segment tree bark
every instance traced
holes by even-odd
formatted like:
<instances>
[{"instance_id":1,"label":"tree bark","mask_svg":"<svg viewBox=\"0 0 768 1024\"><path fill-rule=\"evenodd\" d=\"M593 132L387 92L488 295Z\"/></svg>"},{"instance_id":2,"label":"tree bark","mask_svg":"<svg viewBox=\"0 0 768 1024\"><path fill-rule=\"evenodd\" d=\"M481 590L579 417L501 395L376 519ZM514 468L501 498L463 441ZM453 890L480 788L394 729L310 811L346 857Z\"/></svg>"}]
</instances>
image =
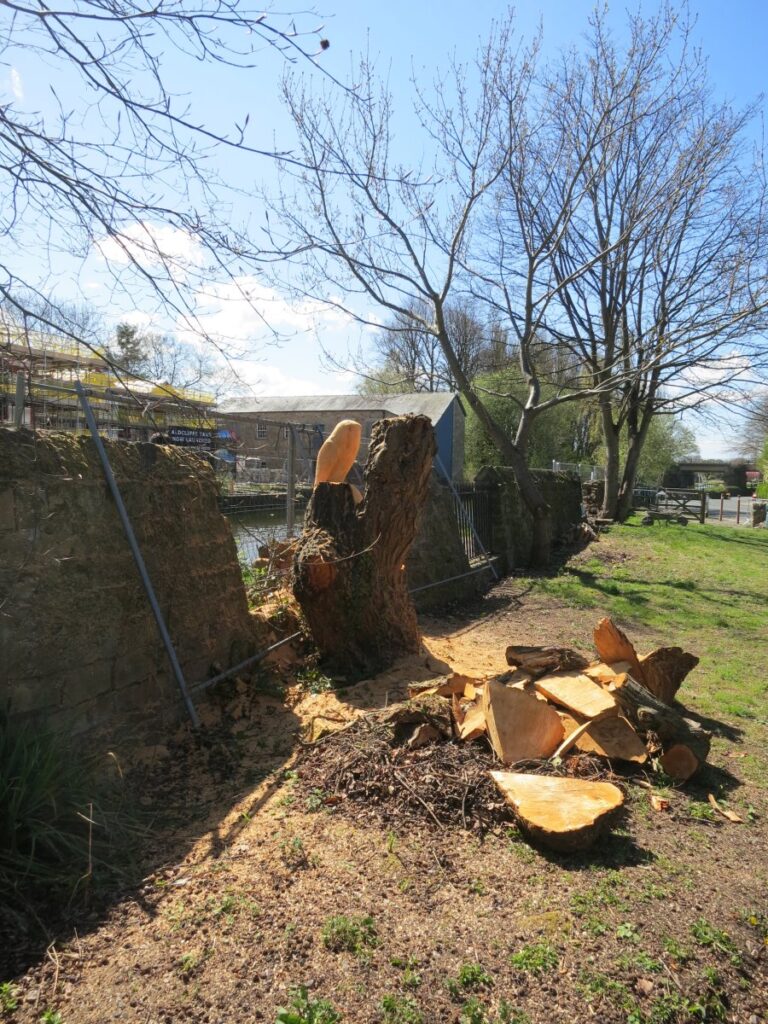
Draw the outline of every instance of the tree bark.
<instances>
[{"instance_id":1,"label":"tree bark","mask_svg":"<svg viewBox=\"0 0 768 1024\"><path fill-rule=\"evenodd\" d=\"M432 425L426 416L404 416L375 423L364 475L364 499L356 508L349 484L319 483L312 496L294 560L294 593L302 609L326 668L351 680L383 670L402 654L419 651L420 637L415 611L407 589L404 560L415 536L419 513L427 498L429 479L436 447Z\"/></svg>"},{"instance_id":2,"label":"tree bark","mask_svg":"<svg viewBox=\"0 0 768 1024\"><path fill-rule=\"evenodd\" d=\"M601 415L606 451L606 472L602 516L612 519L616 517L618 502L620 454L619 449L619 432L613 421L612 409L609 402L602 402L601 407Z\"/></svg>"},{"instance_id":3,"label":"tree bark","mask_svg":"<svg viewBox=\"0 0 768 1024\"><path fill-rule=\"evenodd\" d=\"M621 482L618 491L616 517L618 521L624 522L631 513L633 505L633 494L636 482L640 459L647 436L652 415L652 411L644 409L638 426L636 415L628 418L628 433L629 439L627 455Z\"/></svg>"},{"instance_id":4,"label":"tree bark","mask_svg":"<svg viewBox=\"0 0 768 1024\"><path fill-rule=\"evenodd\" d=\"M694 753L700 762L704 762L709 754L711 734L694 721L685 718L629 676L621 686L616 686L611 692L621 706L625 715L640 732L652 731L658 736L665 751L678 744L685 745Z\"/></svg>"}]
</instances>

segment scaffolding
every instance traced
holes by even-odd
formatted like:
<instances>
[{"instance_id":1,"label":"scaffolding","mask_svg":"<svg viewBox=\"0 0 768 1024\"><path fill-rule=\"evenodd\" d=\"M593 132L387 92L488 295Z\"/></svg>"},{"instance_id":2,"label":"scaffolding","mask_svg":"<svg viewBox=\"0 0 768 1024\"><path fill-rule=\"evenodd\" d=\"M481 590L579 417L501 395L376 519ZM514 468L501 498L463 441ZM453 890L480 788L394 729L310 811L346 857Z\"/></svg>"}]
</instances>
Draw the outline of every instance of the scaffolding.
<instances>
[{"instance_id":1,"label":"scaffolding","mask_svg":"<svg viewBox=\"0 0 768 1024\"><path fill-rule=\"evenodd\" d=\"M196 390L149 382L115 371L106 355L75 341L2 323L0 329L0 423L19 422L32 429L62 431L83 435L88 429L75 390L78 381L87 389L99 432L107 437L131 440L146 440L154 433L176 428L214 428L215 401L213 396ZM18 396L17 383L20 373L23 377L23 416L16 409Z\"/></svg>"}]
</instances>

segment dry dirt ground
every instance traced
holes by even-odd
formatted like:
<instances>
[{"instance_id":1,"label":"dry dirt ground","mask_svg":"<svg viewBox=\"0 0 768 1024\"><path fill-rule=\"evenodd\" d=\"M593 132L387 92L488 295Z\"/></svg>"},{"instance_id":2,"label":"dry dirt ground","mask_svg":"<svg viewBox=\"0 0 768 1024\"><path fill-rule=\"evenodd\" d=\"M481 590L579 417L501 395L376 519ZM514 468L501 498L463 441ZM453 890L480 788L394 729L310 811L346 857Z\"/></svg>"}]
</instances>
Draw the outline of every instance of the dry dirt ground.
<instances>
[{"instance_id":1,"label":"dry dirt ground","mask_svg":"<svg viewBox=\"0 0 768 1024\"><path fill-rule=\"evenodd\" d=\"M19 1005L8 1020L78 1024L187 1022L273 1022L298 986L306 986L303 1015L283 1018L297 1024L459 1022L463 1024L570 1024L575 1021L634 1024L722 1020L742 1024L768 1022L768 878L766 790L757 782L740 778L741 755L751 752L749 738L735 743L725 728L714 740L711 769L699 785L672 792L669 813L651 811L647 788L627 782L629 812L592 854L568 857L542 854L526 845L510 822L485 831L435 823L425 814L404 818L353 802L327 803L306 777L309 749L301 740L335 729L362 712L404 697L406 684L438 674L445 666L477 676L505 670L504 651L508 643L559 643L589 651L595 610L569 609L537 591L530 581L504 581L470 612L424 622L425 652L389 672L339 694L290 691L287 702L235 683L208 708L205 735L197 742L183 732L131 771L157 836L143 854L144 882L84 920L36 960L22 946L5 952ZM706 814L706 793L736 793L745 821L740 826ZM675 638L636 635L640 648ZM325 998L339 1016L321 1010Z\"/></svg>"}]
</instances>

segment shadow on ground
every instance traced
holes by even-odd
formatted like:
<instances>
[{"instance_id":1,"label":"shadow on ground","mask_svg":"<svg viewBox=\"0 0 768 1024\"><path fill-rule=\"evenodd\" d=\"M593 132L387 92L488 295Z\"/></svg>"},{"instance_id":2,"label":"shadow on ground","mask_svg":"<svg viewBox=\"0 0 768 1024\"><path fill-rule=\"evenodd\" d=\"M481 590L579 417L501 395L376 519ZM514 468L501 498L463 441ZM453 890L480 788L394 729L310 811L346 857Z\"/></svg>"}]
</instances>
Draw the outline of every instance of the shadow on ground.
<instances>
[{"instance_id":1,"label":"shadow on ground","mask_svg":"<svg viewBox=\"0 0 768 1024\"><path fill-rule=\"evenodd\" d=\"M153 894L165 885L164 872L190 855L217 860L235 847L245 827L286 781L307 732L323 720L335 724L352 719L358 713L379 708L405 696L408 683L430 679L448 667L425 651L370 680L365 680L346 691L309 694L299 688L284 692L283 678L265 669L246 679L220 683L198 707L202 728L196 733L184 724L165 743L111 759L119 766L119 800L128 826L139 839L123 849L117 882L114 873L100 885L98 868L87 893L82 887L76 895L29 894L22 912L0 904L0 981L15 978L43 959L52 940L61 943L99 928L118 902L134 901L153 917Z\"/></svg>"}]
</instances>

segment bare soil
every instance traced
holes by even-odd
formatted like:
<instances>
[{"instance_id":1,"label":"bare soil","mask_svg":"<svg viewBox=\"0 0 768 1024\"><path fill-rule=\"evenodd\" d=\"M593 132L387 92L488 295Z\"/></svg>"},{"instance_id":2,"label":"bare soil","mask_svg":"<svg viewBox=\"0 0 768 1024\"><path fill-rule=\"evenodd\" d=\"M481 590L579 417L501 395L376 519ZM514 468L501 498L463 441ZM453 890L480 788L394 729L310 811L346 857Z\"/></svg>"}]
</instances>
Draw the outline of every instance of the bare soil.
<instances>
[{"instance_id":1,"label":"bare soil","mask_svg":"<svg viewBox=\"0 0 768 1024\"><path fill-rule=\"evenodd\" d=\"M670 812L652 812L647 788L627 780L628 812L613 833L589 854L564 858L530 848L504 815L478 822L476 814L421 815L414 800L374 813L387 799L330 801L308 739L321 737L366 712L405 697L407 685L451 669L480 676L505 670L504 650L509 643L562 643L589 652L595 611L567 607L536 591L530 580L501 582L472 612L423 621L425 650L389 672L344 691L309 694L295 687L281 700L253 683L230 684L210 704L202 738L181 731L167 746L148 752L129 774L153 823L154 838L142 852L143 881L107 906L79 919L44 953L21 941L6 951L3 979L16 985L19 1006L7 1019L38 1022L46 1010L58 1011L64 1024L272 1021L298 985L331 1002L345 1022L570 1024L578 1020L633 1024L722 1020L740 1024L768 1022L768 885L766 789L757 781L740 778L740 755L766 756L749 731L735 745L725 725L715 736L711 765L697 784L670 792ZM322 934L331 917L372 918L367 940L355 950L329 949ZM434 794L443 755L423 754L411 763L407 779L414 789L423 771L425 794ZM709 791L750 810L740 826L702 812ZM489 758L480 744L474 756L450 754L450 770L475 779ZM676 638L633 631L641 647ZM679 695L695 711L695 683ZM289 659L276 666L288 680L295 669Z\"/></svg>"}]
</instances>

